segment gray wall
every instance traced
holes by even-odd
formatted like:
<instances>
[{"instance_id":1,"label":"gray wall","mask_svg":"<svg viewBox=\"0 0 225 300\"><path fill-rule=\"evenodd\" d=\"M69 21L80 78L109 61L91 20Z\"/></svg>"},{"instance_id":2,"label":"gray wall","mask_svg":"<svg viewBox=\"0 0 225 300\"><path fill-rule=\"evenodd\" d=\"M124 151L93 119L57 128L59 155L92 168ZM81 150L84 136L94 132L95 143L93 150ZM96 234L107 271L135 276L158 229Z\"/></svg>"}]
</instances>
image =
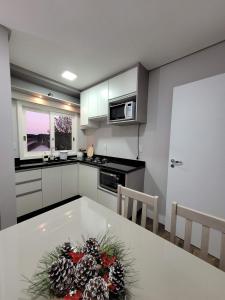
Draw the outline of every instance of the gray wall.
<instances>
[{"instance_id":1,"label":"gray wall","mask_svg":"<svg viewBox=\"0 0 225 300\"><path fill-rule=\"evenodd\" d=\"M169 155L170 128L173 91L173 87L225 72L225 43L222 43L177 61L150 72L149 85L148 108L148 120L147 124L141 126L141 135L140 144L141 154L140 159L146 160L145 186L145 192L152 194L156 194L160 196L160 214L165 217L166 205L167 179ZM107 127L103 122L100 129L94 130L87 130L87 144L94 143L97 154L104 154L131 158L135 159L137 154L137 130L136 126L119 127Z\"/></svg>"},{"instance_id":2,"label":"gray wall","mask_svg":"<svg viewBox=\"0 0 225 300\"><path fill-rule=\"evenodd\" d=\"M16 223L16 205L15 182L15 177L13 155L13 144L12 121L11 89L10 77L9 60L8 33L8 31L0 25L0 102L1 106L0 113L0 139L1 143L0 154L0 204L1 228L7 227Z\"/></svg>"}]
</instances>

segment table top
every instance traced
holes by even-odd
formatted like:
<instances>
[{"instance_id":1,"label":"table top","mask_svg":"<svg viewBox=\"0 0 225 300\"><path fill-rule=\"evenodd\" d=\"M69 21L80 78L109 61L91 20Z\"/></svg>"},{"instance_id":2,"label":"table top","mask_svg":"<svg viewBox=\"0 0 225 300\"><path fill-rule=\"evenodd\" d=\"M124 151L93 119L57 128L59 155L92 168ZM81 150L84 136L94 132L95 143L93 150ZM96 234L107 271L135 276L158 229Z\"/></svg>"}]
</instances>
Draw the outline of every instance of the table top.
<instances>
[{"instance_id":1,"label":"table top","mask_svg":"<svg viewBox=\"0 0 225 300\"><path fill-rule=\"evenodd\" d=\"M103 234L108 230L120 240L124 242L129 250L134 259L134 268L137 274L137 283L133 290L134 295L132 299L139 300L146 300L150 299L157 300L188 300L192 299L201 300L225 300L225 273L152 233L119 215L90 199L83 197L77 200L14 226L0 232L0 299L19 300L30 299L23 291L27 286L27 283L23 280L23 276L31 277L35 271L39 260L45 253L52 250L57 246L62 243L69 240L74 241L82 241L82 235L92 237Z\"/></svg>"}]
</instances>

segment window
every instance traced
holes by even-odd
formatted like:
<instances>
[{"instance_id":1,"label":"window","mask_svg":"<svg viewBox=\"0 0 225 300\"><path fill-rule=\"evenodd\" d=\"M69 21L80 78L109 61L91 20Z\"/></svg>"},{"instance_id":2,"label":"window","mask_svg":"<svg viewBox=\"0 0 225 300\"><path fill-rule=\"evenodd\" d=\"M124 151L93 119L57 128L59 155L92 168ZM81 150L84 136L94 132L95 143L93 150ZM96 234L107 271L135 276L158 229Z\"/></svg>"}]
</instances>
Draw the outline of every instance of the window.
<instances>
[{"instance_id":1,"label":"window","mask_svg":"<svg viewBox=\"0 0 225 300\"><path fill-rule=\"evenodd\" d=\"M27 110L25 113L26 134L27 146L27 151L29 152L46 151L50 151L50 118L48 113L46 113L31 111Z\"/></svg>"},{"instance_id":2,"label":"window","mask_svg":"<svg viewBox=\"0 0 225 300\"><path fill-rule=\"evenodd\" d=\"M72 150L72 118L69 116L57 115L59 116L55 116L54 121L55 141L55 150Z\"/></svg>"},{"instance_id":3,"label":"window","mask_svg":"<svg viewBox=\"0 0 225 300\"><path fill-rule=\"evenodd\" d=\"M30 106L26 106L19 102L17 103L19 135L20 157L23 158L35 158L42 157L44 153L49 154L52 150L57 156L60 150L68 150L69 154L75 154L77 149L77 141L76 137L77 133L77 118L75 114L71 113L67 113L63 111L47 107L40 106L33 104Z\"/></svg>"}]
</instances>

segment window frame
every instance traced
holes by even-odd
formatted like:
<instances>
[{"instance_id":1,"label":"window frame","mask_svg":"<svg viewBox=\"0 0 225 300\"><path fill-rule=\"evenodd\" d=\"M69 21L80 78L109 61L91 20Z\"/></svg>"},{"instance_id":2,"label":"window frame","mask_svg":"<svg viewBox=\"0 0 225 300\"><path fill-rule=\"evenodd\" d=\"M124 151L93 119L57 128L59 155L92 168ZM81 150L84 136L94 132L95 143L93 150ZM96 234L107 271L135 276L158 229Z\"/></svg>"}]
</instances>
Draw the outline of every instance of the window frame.
<instances>
[{"instance_id":1,"label":"window frame","mask_svg":"<svg viewBox=\"0 0 225 300\"><path fill-rule=\"evenodd\" d=\"M77 153L78 145L78 117L76 113L68 112L63 110L36 104L19 101L17 101L17 111L18 129L19 145L19 149L20 159L29 159L42 158L44 154L50 155L52 148L55 156L59 156L59 151L55 151L55 139L54 124L54 120L55 116L61 115L68 116L72 118L72 150L68 150L68 155L74 155ZM25 141L23 136L27 136L26 129L26 116L25 118L26 111L31 111L43 113L48 113L50 121L50 151L27 151L27 137Z\"/></svg>"}]
</instances>

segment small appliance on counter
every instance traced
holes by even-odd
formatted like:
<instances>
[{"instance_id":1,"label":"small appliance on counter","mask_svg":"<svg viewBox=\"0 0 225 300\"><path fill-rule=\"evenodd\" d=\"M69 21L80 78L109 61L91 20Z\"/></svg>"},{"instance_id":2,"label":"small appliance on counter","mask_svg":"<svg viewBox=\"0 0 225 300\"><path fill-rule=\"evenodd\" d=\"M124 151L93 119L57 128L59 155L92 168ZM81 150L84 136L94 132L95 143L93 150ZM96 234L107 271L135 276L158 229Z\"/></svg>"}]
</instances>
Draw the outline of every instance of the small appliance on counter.
<instances>
[{"instance_id":1,"label":"small appliance on counter","mask_svg":"<svg viewBox=\"0 0 225 300\"><path fill-rule=\"evenodd\" d=\"M42 157L43 162L48 162L49 158L49 155L45 153L44 153Z\"/></svg>"},{"instance_id":2,"label":"small appliance on counter","mask_svg":"<svg viewBox=\"0 0 225 300\"><path fill-rule=\"evenodd\" d=\"M68 151L66 150L63 150L59 151L59 156L60 160L67 160L68 155Z\"/></svg>"},{"instance_id":3,"label":"small appliance on counter","mask_svg":"<svg viewBox=\"0 0 225 300\"><path fill-rule=\"evenodd\" d=\"M86 152L86 150L80 149L79 150L77 153L77 158L81 160L82 160L84 156L84 152Z\"/></svg>"},{"instance_id":4,"label":"small appliance on counter","mask_svg":"<svg viewBox=\"0 0 225 300\"><path fill-rule=\"evenodd\" d=\"M92 158L94 154L94 149L93 145L91 145L87 147L87 156L88 158Z\"/></svg>"}]
</instances>

